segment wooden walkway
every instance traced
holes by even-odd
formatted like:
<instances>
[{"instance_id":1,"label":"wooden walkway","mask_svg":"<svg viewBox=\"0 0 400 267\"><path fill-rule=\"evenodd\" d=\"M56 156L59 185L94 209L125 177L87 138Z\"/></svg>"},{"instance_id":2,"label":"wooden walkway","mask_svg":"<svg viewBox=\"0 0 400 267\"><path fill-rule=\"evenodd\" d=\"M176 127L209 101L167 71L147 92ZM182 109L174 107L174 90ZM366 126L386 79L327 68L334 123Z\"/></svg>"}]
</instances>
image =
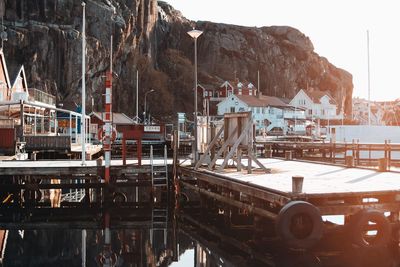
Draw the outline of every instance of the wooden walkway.
<instances>
[{"instance_id":1,"label":"wooden walkway","mask_svg":"<svg viewBox=\"0 0 400 267\"><path fill-rule=\"evenodd\" d=\"M45 160L43 161L0 161L0 178L4 175L24 175L47 176L55 176L59 177L64 176L96 175L104 173L104 161L100 167L95 159L86 161L86 166L82 166L80 160ZM137 160L127 160L125 167L122 160L112 160L111 165L111 171L112 175L119 176L141 173L148 173L150 170L150 160L142 160L142 164L139 168L137 164ZM163 166L164 161L155 159L154 162L154 167ZM167 163L172 165L172 160Z\"/></svg>"},{"instance_id":2,"label":"wooden walkway","mask_svg":"<svg viewBox=\"0 0 400 267\"><path fill-rule=\"evenodd\" d=\"M319 195L342 194L381 191L400 191L400 173L386 172L379 172L372 170L353 168L314 163L295 161L289 161L278 159L259 159L264 166L271 169L271 173L247 174L247 172L231 172L215 173L216 174L248 184L275 190L287 195L292 193L292 176L300 175L304 177L303 188L303 194L312 195ZM210 171L204 171L208 173L214 173ZM243 161L243 166L247 163Z\"/></svg>"}]
</instances>

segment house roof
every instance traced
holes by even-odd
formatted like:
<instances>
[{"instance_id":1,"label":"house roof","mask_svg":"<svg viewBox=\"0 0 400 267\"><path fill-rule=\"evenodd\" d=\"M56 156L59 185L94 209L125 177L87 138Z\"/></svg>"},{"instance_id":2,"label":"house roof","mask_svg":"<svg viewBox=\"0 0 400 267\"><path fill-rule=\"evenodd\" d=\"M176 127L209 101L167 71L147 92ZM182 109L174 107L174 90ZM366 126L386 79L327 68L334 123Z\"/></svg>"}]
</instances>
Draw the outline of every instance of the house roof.
<instances>
[{"instance_id":1,"label":"house roof","mask_svg":"<svg viewBox=\"0 0 400 267\"><path fill-rule=\"evenodd\" d=\"M8 88L11 87L9 76L9 74L7 66L5 59L4 52L3 54L3 50L1 47L0 52L0 57L1 63L3 67L4 75L5 76Z\"/></svg>"},{"instance_id":2,"label":"house roof","mask_svg":"<svg viewBox=\"0 0 400 267\"><path fill-rule=\"evenodd\" d=\"M198 84L198 87L202 88L204 90L214 90L215 86L210 84Z\"/></svg>"},{"instance_id":3,"label":"house roof","mask_svg":"<svg viewBox=\"0 0 400 267\"><path fill-rule=\"evenodd\" d=\"M9 69L10 71L9 73L12 78L12 86L10 87L14 88L18 79L22 74L23 80L23 81L25 88L28 88L26 78L24 67L25 66L21 65L18 68L17 66L19 65L10 65L13 66L13 67Z\"/></svg>"},{"instance_id":4,"label":"house roof","mask_svg":"<svg viewBox=\"0 0 400 267\"><path fill-rule=\"evenodd\" d=\"M123 113L117 113L113 112L112 114L113 124L123 125L127 125L134 124L134 121L125 114ZM101 112L93 112L89 115L93 115L95 116L99 119L103 121L103 119L105 116L105 112L99 113Z\"/></svg>"},{"instance_id":5,"label":"house roof","mask_svg":"<svg viewBox=\"0 0 400 267\"><path fill-rule=\"evenodd\" d=\"M335 100L333 98L327 91L313 90L314 91L305 92L313 101L315 103L320 103L320 99L324 96L326 95L327 96L331 99L329 99L330 104L335 104Z\"/></svg>"},{"instance_id":6,"label":"house roof","mask_svg":"<svg viewBox=\"0 0 400 267\"><path fill-rule=\"evenodd\" d=\"M224 89L226 85L227 85L232 88L236 89L238 88L238 84L241 83L242 85L241 89L250 89L249 87L250 83L252 85L251 89L253 89L257 90L257 88L253 83L246 81L240 82L242 81L236 80L238 81L224 81L219 87L220 89Z\"/></svg>"},{"instance_id":7,"label":"house roof","mask_svg":"<svg viewBox=\"0 0 400 267\"><path fill-rule=\"evenodd\" d=\"M282 101L282 100L277 97L271 96L260 96L260 97L245 95L236 95L237 99L238 98L249 106L254 107L265 107L269 106L278 107L287 107L288 105Z\"/></svg>"}]
</instances>

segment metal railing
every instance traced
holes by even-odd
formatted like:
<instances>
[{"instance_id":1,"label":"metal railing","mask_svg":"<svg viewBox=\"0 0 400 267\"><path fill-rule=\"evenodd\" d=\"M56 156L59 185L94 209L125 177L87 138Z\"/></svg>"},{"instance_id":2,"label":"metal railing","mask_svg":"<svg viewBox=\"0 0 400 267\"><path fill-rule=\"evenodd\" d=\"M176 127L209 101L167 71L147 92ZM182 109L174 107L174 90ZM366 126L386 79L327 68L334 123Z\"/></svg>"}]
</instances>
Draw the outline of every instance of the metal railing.
<instances>
[{"instance_id":1,"label":"metal railing","mask_svg":"<svg viewBox=\"0 0 400 267\"><path fill-rule=\"evenodd\" d=\"M0 119L0 128L14 128L14 120L12 119Z\"/></svg>"},{"instance_id":2,"label":"metal railing","mask_svg":"<svg viewBox=\"0 0 400 267\"><path fill-rule=\"evenodd\" d=\"M45 103L51 105L56 105L56 97L43 91L39 90L35 88L30 88L28 89L29 95L29 101L35 101Z\"/></svg>"}]
</instances>

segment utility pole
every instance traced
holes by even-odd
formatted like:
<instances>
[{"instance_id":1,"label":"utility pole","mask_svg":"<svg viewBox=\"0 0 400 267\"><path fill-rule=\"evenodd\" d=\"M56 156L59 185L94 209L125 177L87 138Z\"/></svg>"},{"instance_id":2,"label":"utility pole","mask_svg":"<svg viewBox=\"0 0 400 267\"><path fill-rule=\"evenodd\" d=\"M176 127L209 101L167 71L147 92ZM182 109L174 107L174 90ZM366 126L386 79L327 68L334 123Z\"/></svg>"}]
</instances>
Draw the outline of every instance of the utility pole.
<instances>
[{"instance_id":1,"label":"utility pole","mask_svg":"<svg viewBox=\"0 0 400 267\"><path fill-rule=\"evenodd\" d=\"M136 72L136 122L139 123L138 102L138 89L139 91L138 83L139 85L138 80L138 69Z\"/></svg>"},{"instance_id":2,"label":"utility pole","mask_svg":"<svg viewBox=\"0 0 400 267\"><path fill-rule=\"evenodd\" d=\"M368 124L370 127L371 123L371 107L370 90L370 62L369 45L369 32L367 29L367 51L368 69Z\"/></svg>"}]
</instances>

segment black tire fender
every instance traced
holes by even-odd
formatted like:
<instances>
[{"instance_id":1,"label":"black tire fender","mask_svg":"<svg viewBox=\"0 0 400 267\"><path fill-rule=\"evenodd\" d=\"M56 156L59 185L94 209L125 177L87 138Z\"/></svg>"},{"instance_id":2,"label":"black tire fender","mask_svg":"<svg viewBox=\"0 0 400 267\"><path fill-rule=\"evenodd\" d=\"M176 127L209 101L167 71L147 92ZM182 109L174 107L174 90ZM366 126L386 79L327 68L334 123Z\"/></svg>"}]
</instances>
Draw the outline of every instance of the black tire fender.
<instances>
[{"instance_id":1,"label":"black tire fender","mask_svg":"<svg viewBox=\"0 0 400 267\"><path fill-rule=\"evenodd\" d=\"M276 230L277 234L285 243L289 248L306 249L313 247L322 237L323 233L323 223L321 215L318 209L313 205L304 201L291 201L282 208L279 213L276 220ZM307 227L302 234L295 233L293 228L294 223L299 222Z\"/></svg>"},{"instance_id":2,"label":"black tire fender","mask_svg":"<svg viewBox=\"0 0 400 267\"><path fill-rule=\"evenodd\" d=\"M127 202L127 197L124 193L120 192L115 192L113 195L113 202L116 203L123 203Z\"/></svg>"},{"instance_id":3,"label":"black tire fender","mask_svg":"<svg viewBox=\"0 0 400 267\"><path fill-rule=\"evenodd\" d=\"M25 189L23 193L24 202L25 201L34 201L36 203L40 202L40 201L42 198L42 192L38 189L34 190L30 189Z\"/></svg>"},{"instance_id":4,"label":"black tire fender","mask_svg":"<svg viewBox=\"0 0 400 267\"><path fill-rule=\"evenodd\" d=\"M349 223L349 233L352 239L352 243L363 248L379 248L385 246L389 244L391 240L391 233L392 231L391 226L388 220L383 213L376 210L368 209L365 210L361 210L355 214ZM371 242L367 241L365 237L364 231L369 222L374 222L376 225L377 233L375 237L371 239Z\"/></svg>"}]
</instances>

